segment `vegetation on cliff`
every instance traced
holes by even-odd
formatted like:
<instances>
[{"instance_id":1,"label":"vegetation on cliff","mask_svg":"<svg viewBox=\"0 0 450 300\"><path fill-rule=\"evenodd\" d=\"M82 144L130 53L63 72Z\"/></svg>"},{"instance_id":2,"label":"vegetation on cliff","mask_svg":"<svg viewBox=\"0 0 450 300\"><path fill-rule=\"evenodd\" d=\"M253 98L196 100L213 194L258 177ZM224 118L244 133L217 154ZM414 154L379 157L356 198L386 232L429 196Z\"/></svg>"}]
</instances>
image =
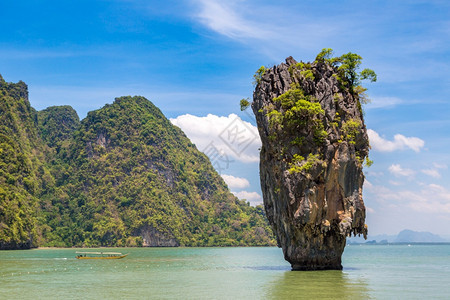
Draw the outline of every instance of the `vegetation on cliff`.
<instances>
[{"instance_id":1,"label":"vegetation on cliff","mask_svg":"<svg viewBox=\"0 0 450 300\"><path fill-rule=\"evenodd\" d=\"M69 106L51 107L37 113L29 106L25 83L11 84L2 81L0 148L0 162L2 166L0 175L0 243L10 248L42 245L49 246L197 246L270 245L274 243L271 231L265 218L262 207L253 207L231 194L223 180L212 166L208 158L196 148L178 127L173 126L151 102L142 97L122 97L98 110L91 112L80 122L76 112Z\"/></svg>"},{"instance_id":2,"label":"vegetation on cliff","mask_svg":"<svg viewBox=\"0 0 450 300\"><path fill-rule=\"evenodd\" d=\"M28 93L26 84L22 82L15 84L5 82L0 75L0 249L19 248L27 248L37 245L38 241L37 219L38 197L47 184L51 183L51 177L43 163L44 159L44 148L40 140L36 129L37 121L36 112L30 106L28 99Z\"/></svg>"},{"instance_id":3,"label":"vegetation on cliff","mask_svg":"<svg viewBox=\"0 0 450 300\"><path fill-rule=\"evenodd\" d=\"M302 156L298 154L287 153L287 147L282 147L278 150L285 160L290 161L290 173L311 170L311 164L323 164L323 152L321 148L330 134L332 138L337 137L338 142L346 141L354 145L357 141L357 134L364 125L356 118L341 119L342 111L337 110L334 115L326 116L324 110L315 94L314 85L318 84L329 73L337 80L339 89L333 92L333 102L337 103L344 98L346 92L356 100L358 109L362 112L362 105L371 101L364 92L368 89L361 86L362 80L376 81L377 77L374 71L370 69L358 70L362 61L362 57L350 52L338 57L333 57L333 50L325 47L317 56L313 63L298 62L290 65L288 69L292 81L290 87L282 94L273 98L273 102L258 111L267 115L270 126L269 140L273 141L290 139L290 144L305 149L313 149L314 145L307 143L312 142L318 146L316 152ZM372 161L362 153L356 153L358 163L370 165ZM259 83L267 69L262 66L254 75ZM326 131L324 127L327 118L331 120L332 127ZM243 105L244 98L241 102L241 110Z\"/></svg>"},{"instance_id":4,"label":"vegetation on cliff","mask_svg":"<svg viewBox=\"0 0 450 300\"><path fill-rule=\"evenodd\" d=\"M74 131L78 129L80 125L80 121L77 113L71 106L52 106L38 112L38 127L39 133L42 139L49 147L58 149L70 140Z\"/></svg>"},{"instance_id":5,"label":"vegetation on cliff","mask_svg":"<svg viewBox=\"0 0 450 300\"><path fill-rule=\"evenodd\" d=\"M338 57L332 57L332 49L323 49L313 62L298 62L289 56L285 63L256 72L255 77L257 82L253 96L252 108L255 114L262 143L260 155L260 176L266 214L277 238L278 245L282 247L285 258L292 264L292 268L300 270L331 269L342 269L341 257L345 244L345 237L354 234L367 234L365 223L365 209L362 197L362 188L364 177L362 170L364 161L368 162L369 143L363 117L362 103L369 101L364 93L366 89L361 86L362 80L376 81L376 73L369 69L359 70L362 58L358 54L348 53Z\"/></svg>"},{"instance_id":6,"label":"vegetation on cliff","mask_svg":"<svg viewBox=\"0 0 450 300\"><path fill-rule=\"evenodd\" d=\"M260 209L256 209L239 200L231 194L221 177L215 171L206 156L198 151L180 129L172 125L156 107L143 97L120 97L114 103L92 112L82 121L80 129L75 132L71 147L63 152L61 162L65 166L53 172L59 186L56 192L57 197L45 198L43 204L53 209L45 211L49 231L52 243L64 245L101 245L105 246L122 245L139 245L146 242L140 235L146 227L163 235L166 242L189 246L226 245L262 245L270 243Z\"/></svg>"}]
</instances>

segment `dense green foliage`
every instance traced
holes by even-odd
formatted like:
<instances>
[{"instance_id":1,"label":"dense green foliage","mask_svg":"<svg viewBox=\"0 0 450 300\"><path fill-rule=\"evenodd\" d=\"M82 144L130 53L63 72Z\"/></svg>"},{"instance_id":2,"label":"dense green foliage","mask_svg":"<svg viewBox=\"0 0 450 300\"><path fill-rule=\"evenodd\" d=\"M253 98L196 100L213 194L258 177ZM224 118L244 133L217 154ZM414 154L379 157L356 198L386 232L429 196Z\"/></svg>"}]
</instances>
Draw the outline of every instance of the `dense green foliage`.
<instances>
[{"instance_id":1,"label":"dense green foliage","mask_svg":"<svg viewBox=\"0 0 450 300\"><path fill-rule=\"evenodd\" d=\"M75 133L73 145L62 162L65 172L55 171L56 179L62 187L57 190L59 208L54 205L55 198L45 200L52 210L46 212L47 224L58 232L50 236L52 243L62 245L101 245L105 246L130 245L136 241L129 237L137 237L142 228L151 227L176 240L180 245L196 246L219 245L263 245L269 243L266 224L260 211L236 199L228 190L223 180L215 171L205 155L199 152L179 128L173 126L153 104L141 97L121 97L112 104L91 113L82 121L80 130ZM66 171L72 175L66 176Z\"/></svg>"},{"instance_id":2,"label":"dense green foliage","mask_svg":"<svg viewBox=\"0 0 450 300\"><path fill-rule=\"evenodd\" d=\"M248 98L244 98L240 100L240 110L243 111L247 109L249 107L250 103Z\"/></svg>"},{"instance_id":3,"label":"dense green foliage","mask_svg":"<svg viewBox=\"0 0 450 300\"><path fill-rule=\"evenodd\" d=\"M312 155L314 154L310 153L309 154L306 161L304 157L297 154L294 154L293 158L290 164L289 173L299 173L303 171L308 172L315 164L320 163L324 164L324 162L320 160L320 155L318 154Z\"/></svg>"},{"instance_id":4,"label":"dense green foliage","mask_svg":"<svg viewBox=\"0 0 450 300\"><path fill-rule=\"evenodd\" d=\"M302 89L298 86L273 99L275 104L267 113L271 126L278 128L278 132L283 132L282 129L292 132L303 132L312 131L314 134L314 140L320 144L326 136L323 123L321 119L324 115L324 111L321 107L317 100L309 95L305 95Z\"/></svg>"},{"instance_id":5,"label":"dense green foliage","mask_svg":"<svg viewBox=\"0 0 450 300\"><path fill-rule=\"evenodd\" d=\"M80 124L79 118L75 110L69 106L52 106L38 112L39 133L43 140L43 141L47 143L49 147L61 147L64 142L71 139L73 132L79 128Z\"/></svg>"},{"instance_id":6,"label":"dense green foliage","mask_svg":"<svg viewBox=\"0 0 450 300\"><path fill-rule=\"evenodd\" d=\"M266 71L266 67L265 66L261 66L255 73L253 76L254 81L253 82L254 85L256 85L260 82L262 77Z\"/></svg>"},{"instance_id":7,"label":"dense green foliage","mask_svg":"<svg viewBox=\"0 0 450 300\"><path fill-rule=\"evenodd\" d=\"M368 90L361 85L361 80L369 80L372 82L376 82L377 76L375 72L371 69L366 68L359 72L357 72L362 62L362 58L360 55L350 52L337 57L332 57L333 53L333 50L329 48L324 48L317 56L315 62L322 63L326 63L336 68L337 72L336 77L341 84L349 88L351 92L359 96L359 100L364 104L370 102L370 100L364 92Z\"/></svg>"},{"instance_id":8,"label":"dense green foliage","mask_svg":"<svg viewBox=\"0 0 450 300\"><path fill-rule=\"evenodd\" d=\"M37 214L38 196L47 180L51 181L48 172L41 162L43 158L43 148L39 140L36 128L36 112L30 107L27 97L27 86L22 82L15 84L5 82L0 75L0 248L25 248L36 245L38 236L37 227Z\"/></svg>"},{"instance_id":9,"label":"dense green foliage","mask_svg":"<svg viewBox=\"0 0 450 300\"><path fill-rule=\"evenodd\" d=\"M342 130L343 134L342 138L346 140L351 144L355 144L356 136L360 129L362 125L358 120L350 119L349 119L342 124Z\"/></svg>"},{"instance_id":10,"label":"dense green foliage","mask_svg":"<svg viewBox=\"0 0 450 300\"><path fill-rule=\"evenodd\" d=\"M118 97L114 103L92 112L80 123L76 112L68 106L52 107L37 113L30 107L21 83L15 85L2 82L0 149L0 244L18 245L31 240L33 245L59 246L131 246L152 244L145 235L162 240L162 244L194 246L255 245L273 245L274 240L261 206L255 208L231 194L223 180L213 168L208 158L196 148L178 127L173 126L151 102L142 97Z\"/></svg>"},{"instance_id":11,"label":"dense green foliage","mask_svg":"<svg viewBox=\"0 0 450 300\"><path fill-rule=\"evenodd\" d=\"M312 132L312 137L308 140L313 140L316 145L321 145L327 136L322 119L324 116L324 111L320 104L315 98L310 95L305 95L304 91L297 85L285 93L273 99L274 105L268 107L267 115L269 119L270 128L275 133L269 137L273 140L277 140L281 136L287 132L295 132L296 138L290 141L290 145L304 146L304 142L309 139L306 137ZM290 173L308 172L316 163L322 163L319 154L310 154L306 159L299 154L295 154L290 158L289 169ZM304 80L314 80L307 75L300 74ZM285 149L282 149L281 154L285 155Z\"/></svg>"},{"instance_id":12,"label":"dense green foliage","mask_svg":"<svg viewBox=\"0 0 450 300\"><path fill-rule=\"evenodd\" d=\"M297 153L290 152L284 147L279 148L279 154L284 161L288 163L290 173L301 173L305 174L316 165L323 163L322 158L323 152L326 151L324 141L331 136L331 140L340 143L345 141L354 146L357 142L357 135L362 129L363 125L352 118L342 119L340 114L344 112L338 109L331 115L325 116L325 112L318 100L316 99L317 95L314 90L314 85L319 85L326 72L331 73L336 80L340 91L334 91L333 95L335 107L339 107L338 103L346 97L354 99L359 110L363 113L361 105L370 101L365 93L366 89L360 84L364 80L376 81L377 77L374 71L370 69L365 69L359 72L363 57L350 52L338 57L333 57L333 49L325 48L316 56L314 63L301 62L290 64L288 69L292 82L289 90L275 98L272 102L263 109L269 121L269 139L274 142L286 139L280 144L295 146ZM265 73L265 69L261 68L255 74L256 84L260 83ZM368 158L365 162L361 158L359 163L370 166L371 162ZM317 149L317 153L307 153L308 149ZM325 129L325 124L329 121L330 127ZM319 98L324 96L319 94Z\"/></svg>"}]
</instances>

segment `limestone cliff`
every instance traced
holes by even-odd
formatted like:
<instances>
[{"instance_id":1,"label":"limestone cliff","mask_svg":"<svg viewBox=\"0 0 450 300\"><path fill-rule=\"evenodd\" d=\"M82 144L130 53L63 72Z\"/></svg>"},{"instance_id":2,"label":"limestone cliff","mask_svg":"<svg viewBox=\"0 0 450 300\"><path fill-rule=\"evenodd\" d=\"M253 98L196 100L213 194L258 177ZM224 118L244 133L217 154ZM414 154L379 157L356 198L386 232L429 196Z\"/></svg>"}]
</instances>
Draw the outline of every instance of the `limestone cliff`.
<instances>
[{"instance_id":1,"label":"limestone cliff","mask_svg":"<svg viewBox=\"0 0 450 300\"><path fill-rule=\"evenodd\" d=\"M48 184L47 179L48 171L42 162L44 150L40 142L36 128L36 112L30 105L28 98L28 86L23 82L7 83L0 74L0 249L25 249L36 246L38 238L36 213L38 202L37 198L44 185Z\"/></svg>"},{"instance_id":2,"label":"limestone cliff","mask_svg":"<svg viewBox=\"0 0 450 300\"><path fill-rule=\"evenodd\" d=\"M122 246L262 246L275 244L271 230L261 207L253 207L233 195L206 155L200 152L179 128L173 125L156 106L142 96L116 98L114 102L88 114L81 122L75 110L69 106L56 106L37 112L30 106L26 83L7 83L0 74L0 249L22 249L41 246L75 247Z\"/></svg>"},{"instance_id":3,"label":"limestone cliff","mask_svg":"<svg viewBox=\"0 0 450 300\"><path fill-rule=\"evenodd\" d=\"M297 62L290 56L286 62L269 69L260 68L253 97L252 108L255 114L262 143L260 155L260 176L266 214L277 238L278 245L282 248L286 260L290 262L294 270L342 269L341 258L346 242L346 237L352 234L367 234L367 228L365 224L365 208L362 196L362 187L364 179L362 165L368 154L369 145L360 102L364 90L349 78L345 77L345 71L323 58L311 63Z\"/></svg>"}]
</instances>

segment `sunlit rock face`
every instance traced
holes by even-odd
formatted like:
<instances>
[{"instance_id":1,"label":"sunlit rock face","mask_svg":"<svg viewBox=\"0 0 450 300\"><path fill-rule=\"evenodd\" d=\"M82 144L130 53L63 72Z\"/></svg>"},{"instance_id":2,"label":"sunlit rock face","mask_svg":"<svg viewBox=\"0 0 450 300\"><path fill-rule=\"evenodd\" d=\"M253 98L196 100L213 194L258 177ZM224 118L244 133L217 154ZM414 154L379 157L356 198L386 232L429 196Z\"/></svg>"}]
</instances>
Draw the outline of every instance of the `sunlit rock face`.
<instances>
[{"instance_id":1,"label":"sunlit rock face","mask_svg":"<svg viewBox=\"0 0 450 300\"><path fill-rule=\"evenodd\" d=\"M290 56L286 62L268 69L258 78L253 97L252 108L255 114L262 143L260 155L260 177L266 214L277 238L278 246L282 248L286 260L290 262L294 270L342 269L341 258L345 245L347 236L359 234L367 235L367 228L365 222L365 208L362 196L362 189L364 178L362 167L370 148L358 93L339 78L336 68L322 61L305 64L297 62Z\"/></svg>"}]
</instances>

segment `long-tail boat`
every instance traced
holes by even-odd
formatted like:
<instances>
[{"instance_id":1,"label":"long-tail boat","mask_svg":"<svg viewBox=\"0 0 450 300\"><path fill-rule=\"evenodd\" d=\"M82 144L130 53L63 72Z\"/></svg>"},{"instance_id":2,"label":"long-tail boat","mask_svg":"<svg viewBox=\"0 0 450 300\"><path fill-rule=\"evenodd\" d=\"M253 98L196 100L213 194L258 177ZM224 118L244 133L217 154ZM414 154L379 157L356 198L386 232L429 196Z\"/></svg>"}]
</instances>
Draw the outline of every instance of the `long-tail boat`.
<instances>
[{"instance_id":1,"label":"long-tail boat","mask_svg":"<svg viewBox=\"0 0 450 300\"><path fill-rule=\"evenodd\" d=\"M78 252L77 250L76 254L79 254L75 257L78 259L120 259L125 257L129 254L124 254L117 252Z\"/></svg>"}]
</instances>

